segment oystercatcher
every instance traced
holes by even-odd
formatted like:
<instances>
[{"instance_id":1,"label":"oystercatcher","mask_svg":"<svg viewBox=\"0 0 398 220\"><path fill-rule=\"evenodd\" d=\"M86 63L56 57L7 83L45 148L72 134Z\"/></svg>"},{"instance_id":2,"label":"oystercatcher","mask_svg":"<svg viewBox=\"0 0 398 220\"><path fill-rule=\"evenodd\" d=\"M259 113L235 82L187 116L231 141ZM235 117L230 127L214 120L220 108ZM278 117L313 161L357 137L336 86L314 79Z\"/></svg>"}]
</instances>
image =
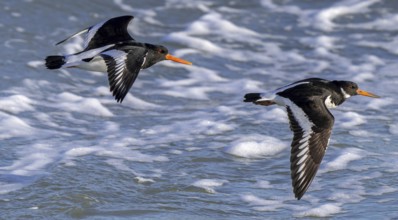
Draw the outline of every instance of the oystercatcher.
<instances>
[{"instance_id":1,"label":"oystercatcher","mask_svg":"<svg viewBox=\"0 0 398 220\"><path fill-rule=\"evenodd\" d=\"M255 104L267 106L275 104L286 107L291 129L294 135L291 145L291 155L290 159L291 165L291 174L293 190L296 198L300 200L310 185L315 176L328 145L334 121L334 116L330 113L329 109L340 105L351 96L360 95L375 98L380 97L364 90L359 89L356 83L348 81L333 81L317 78L309 78L288 85L280 88L268 94L260 93L250 93L245 95L244 102L251 102Z\"/></svg>"},{"instance_id":2,"label":"oystercatcher","mask_svg":"<svg viewBox=\"0 0 398 220\"><path fill-rule=\"evenodd\" d=\"M147 68L163 60L169 60L184 64L191 65L192 63L182 59L170 55L167 48L163 46L136 42L129 34L127 28L130 22L135 17L131 16L120 16L105 21L85 29L57 43L56 45L60 44L78 35L85 34L84 50L74 54L63 56L48 56L45 60L45 64L48 69L56 69L70 67L74 67L88 70L108 73L108 78L111 91L117 102L122 102L124 98L133 84L140 70Z\"/></svg>"}]
</instances>

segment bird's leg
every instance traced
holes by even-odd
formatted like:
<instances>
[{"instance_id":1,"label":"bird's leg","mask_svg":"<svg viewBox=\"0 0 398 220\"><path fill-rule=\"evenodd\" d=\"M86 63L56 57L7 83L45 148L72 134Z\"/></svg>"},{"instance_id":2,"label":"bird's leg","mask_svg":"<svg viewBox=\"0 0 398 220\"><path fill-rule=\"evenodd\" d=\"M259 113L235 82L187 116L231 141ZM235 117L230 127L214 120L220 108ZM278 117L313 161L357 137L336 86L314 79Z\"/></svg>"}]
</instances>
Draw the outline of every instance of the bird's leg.
<instances>
[{"instance_id":1,"label":"bird's leg","mask_svg":"<svg viewBox=\"0 0 398 220\"><path fill-rule=\"evenodd\" d=\"M254 102L254 104L267 106L272 105L277 103L272 100L260 100L262 101L258 101Z\"/></svg>"}]
</instances>

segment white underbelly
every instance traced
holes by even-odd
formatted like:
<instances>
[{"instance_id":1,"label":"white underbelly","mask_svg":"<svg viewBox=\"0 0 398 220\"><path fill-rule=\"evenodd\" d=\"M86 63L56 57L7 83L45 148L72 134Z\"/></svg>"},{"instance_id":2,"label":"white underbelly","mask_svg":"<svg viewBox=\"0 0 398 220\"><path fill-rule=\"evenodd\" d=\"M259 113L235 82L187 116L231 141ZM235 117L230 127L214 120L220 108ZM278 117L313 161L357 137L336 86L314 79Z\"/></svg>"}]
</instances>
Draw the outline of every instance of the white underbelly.
<instances>
[{"instance_id":1,"label":"white underbelly","mask_svg":"<svg viewBox=\"0 0 398 220\"><path fill-rule=\"evenodd\" d=\"M85 62L83 61L78 65L74 67L78 68L91 71L102 72L107 72L107 68L106 64L104 60L101 56L96 56L89 62Z\"/></svg>"},{"instance_id":2,"label":"white underbelly","mask_svg":"<svg viewBox=\"0 0 398 220\"><path fill-rule=\"evenodd\" d=\"M78 68L91 71L102 72L107 72L107 67L104 60L103 59L99 54L105 50L110 47L112 47L112 45L108 45L103 47L94 49L87 51L74 55L70 55L66 56L66 62L64 66L62 67L71 67ZM88 62L84 62L86 61L83 61L88 59L92 59Z\"/></svg>"}]
</instances>

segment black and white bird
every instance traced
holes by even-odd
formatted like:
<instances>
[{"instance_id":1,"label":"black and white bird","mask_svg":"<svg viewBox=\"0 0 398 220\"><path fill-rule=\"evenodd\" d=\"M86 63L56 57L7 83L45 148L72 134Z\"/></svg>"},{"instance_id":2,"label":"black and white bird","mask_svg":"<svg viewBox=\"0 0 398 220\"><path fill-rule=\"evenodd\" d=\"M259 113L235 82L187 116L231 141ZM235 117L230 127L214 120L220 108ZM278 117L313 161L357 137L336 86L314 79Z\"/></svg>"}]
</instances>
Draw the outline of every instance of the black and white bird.
<instances>
[{"instance_id":1,"label":"black and white bird","mask_svg":"<svg viewBox=\"0 0 398 220\"><path fill-rule=\"evenodd\" d=\"M184 64L191 65L192 63L182 59L170 55L167 48L163 46L137 42L132 38L128 32L127 28L130 22L135 17L131 16L120 16L105 21L85 29L59 42L56 45L60 44L76 36L85 34L84 47L83 51L74 54L62 56L48 56L45 60L45 64L48 69L54 69L74 67L92 71L107 72L109 81L110 89L117 102L122 102L137 77L140 70L147 68L163 60L169 60Z\"/></svg>"},{"instance_id":2,"label":"black and white bird","mask_svg":"<svg viewBox=\"0 0 398 220\"><path fill-rule=\"evenodd\" d=\"M291 145L291 155L290 159L292 184L295 197L299 200L307 190L315 176L327 148L331 134L334 121L334 116L330 113L329 109L340 105L351 96L360 95L375 98L380 97L364 90L359 89L356 83L348 81L333 81L317 78L310 78L295 82L280 88L268 94L264 93L250 93L245 95L244 102L251 102L255 104L267 106L275 104L286 107L291 129L294 135Z\"/></svg>"}]
</instances>

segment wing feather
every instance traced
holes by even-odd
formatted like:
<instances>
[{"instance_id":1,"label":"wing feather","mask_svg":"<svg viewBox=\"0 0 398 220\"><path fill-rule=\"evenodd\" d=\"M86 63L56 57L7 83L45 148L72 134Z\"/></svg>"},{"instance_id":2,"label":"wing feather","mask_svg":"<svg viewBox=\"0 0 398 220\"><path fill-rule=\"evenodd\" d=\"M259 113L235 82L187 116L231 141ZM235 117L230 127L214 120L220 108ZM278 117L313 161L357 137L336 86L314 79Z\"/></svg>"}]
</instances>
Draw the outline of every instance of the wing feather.
<instances>
[{"instance_id":1,"label":"wing feather","mask_svg":"<svg viewBox=\"0 0 398 220\"><path fill-rule=\"evenodd\" d=\"M96 48L127 41L135 41L128 32L127 28L130 22L134 17L132 16L118 16L120 17L115 17L97 24L78 32L59 42L55 45L61 44L70 39L83 34L86 34L84 41L84 51L90 50Z\"/></svg>"},{"instance_id":2,"label":"wing feather","mask_svg":"<svg viewBox=\"0 0 398 220\"><path fill-rule=\"evenodd\" d=\"M134 53L121 50L114 49L101 53L101 55L105 61L107 66L108 78L110 90L117 101L121 103L127 94L136 79L145 59L147 53L146 49L142 48L137 48Z\"/></svg>"},{"instance_id":3,"label":"wing feather","mask_svg":"<svg viewBox=\"0 0 398 220\"><path fill-rule=\"evenodd\" d=\"M293 190L296 198L299 199L304 195L314 178L325 153L331 133L334 121L333 117L324 104L324 100L320 97L311 97L311 99L302 100L296 103L292 102L286 106L290 123L290 127L294 135L291 145L291 174Z\"/></svg>"}]
</instances>

